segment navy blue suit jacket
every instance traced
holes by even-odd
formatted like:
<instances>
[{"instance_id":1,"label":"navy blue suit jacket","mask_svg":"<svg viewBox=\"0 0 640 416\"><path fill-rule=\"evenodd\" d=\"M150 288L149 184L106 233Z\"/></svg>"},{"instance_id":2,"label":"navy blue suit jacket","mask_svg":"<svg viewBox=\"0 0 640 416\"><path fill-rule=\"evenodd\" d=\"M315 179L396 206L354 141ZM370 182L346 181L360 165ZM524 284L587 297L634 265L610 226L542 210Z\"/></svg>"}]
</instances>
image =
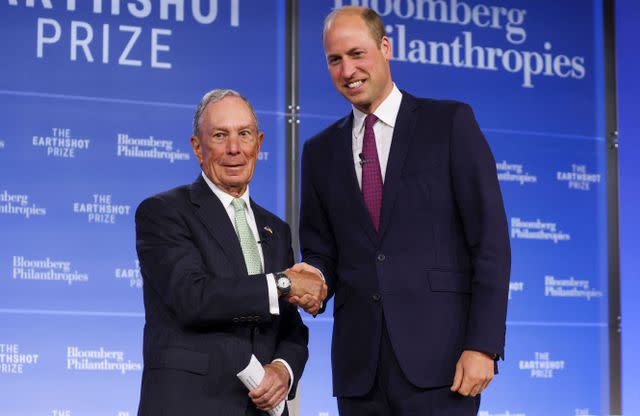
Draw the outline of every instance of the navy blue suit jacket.
<instances>
[{"instance_id":1,"label":"navy blue suit jacket","mask_svg":"<svg viewBox=\"0 0 640 416\"><path fill-rule=\"evenodd\" d=\"M308 334L296 308L280 300L280 316L271 315L269 311L268 292L265 275L248 276L239 241L225 209L200 175L195 182L151 197L142 202L136 211L136 243L144 285L145 322L143 347L144 361L139 415L245 415L248 403L247 390L235 375L247 365L252 353L264 364L281 357L291 366L296 382L300 379L308 354L307 348ZM266 273L281 271L293 265L290 229L286 223L251 201L261 240ZM291 397L297 388L293 385Z\"/></svg>"},{"instance_id":2,"label":"navy blue suit jacket","mask_svg":"<svg viewBox=\"0 0 640 416\"><path fill-rule=\"evenodd\" d=\"M357 396L366 394L372 385L377 367L382 324L386 325L396 356L408 380L422 388L451 385L456 363L462 351L468 349L503 355L510 266L510 249L507 223L493 157L469 106L459 102L418 99L404 92L394 131L384 184L379 234L374 231L356 178L352 153L352 115L340 120L306 142L303 150L300 231L303 260L321 269L327 279L331 295L335 293L332 353L334 396Z\"/></svg>"}]
</instances>

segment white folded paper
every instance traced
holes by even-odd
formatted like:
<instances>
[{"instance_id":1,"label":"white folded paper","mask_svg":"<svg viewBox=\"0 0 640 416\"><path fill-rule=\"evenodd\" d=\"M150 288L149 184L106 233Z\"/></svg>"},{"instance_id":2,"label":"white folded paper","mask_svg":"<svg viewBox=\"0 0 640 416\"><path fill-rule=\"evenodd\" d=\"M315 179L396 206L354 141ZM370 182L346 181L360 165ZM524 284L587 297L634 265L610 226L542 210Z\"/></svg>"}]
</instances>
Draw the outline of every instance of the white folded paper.
<instances>
[{"instance_id":1,"label":"white folded paper","mask_svg":"<svg viewBox=\"0 0 640 416\"><path fill-rule=\"evenodd\" d=\"M256 357L252 354L248 365L241 371L237 375L241 382L250 390L255 389L262 381L265 375L265 371L262 365ZM271 416L279 416L284 412L285 402L284 400L267 413Z\"/></svg>"}]
</instances>

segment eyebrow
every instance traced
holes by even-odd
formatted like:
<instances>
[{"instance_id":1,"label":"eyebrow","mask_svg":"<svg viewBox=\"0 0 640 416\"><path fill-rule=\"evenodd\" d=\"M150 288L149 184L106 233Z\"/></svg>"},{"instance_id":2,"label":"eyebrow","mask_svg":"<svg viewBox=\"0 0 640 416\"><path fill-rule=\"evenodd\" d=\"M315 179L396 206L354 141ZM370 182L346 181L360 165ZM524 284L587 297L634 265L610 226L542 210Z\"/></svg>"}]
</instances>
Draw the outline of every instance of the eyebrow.
<instances>
[{"instance_id":1,"label":"eyebrow","mask_svg":"<svg viewBox=\"0 0 640 416\"><path fill-rule=\"evenodd\" d=\"M346 55L350 55L361 50L364 51L364 49L360 47L356 47L349 49L346 53ZM328 55L327 56L327 60L328 59L342 56L339 54L330 54Z\"/></svg>"},{"instance_id":2,"label":"eyebrow","mask_svg":"<svg viewBox=\"0 0 640 416\"><path fill-rule=\"evenodd\" d=\"M234 129L234 127L214 127L210 130L213 131L224 131L226 132L232 129ZM253 127L255 127L255 124L251 123L249 124L240 126L236 129L241 130L250 129Z\"/></svg>"}]
</instances>

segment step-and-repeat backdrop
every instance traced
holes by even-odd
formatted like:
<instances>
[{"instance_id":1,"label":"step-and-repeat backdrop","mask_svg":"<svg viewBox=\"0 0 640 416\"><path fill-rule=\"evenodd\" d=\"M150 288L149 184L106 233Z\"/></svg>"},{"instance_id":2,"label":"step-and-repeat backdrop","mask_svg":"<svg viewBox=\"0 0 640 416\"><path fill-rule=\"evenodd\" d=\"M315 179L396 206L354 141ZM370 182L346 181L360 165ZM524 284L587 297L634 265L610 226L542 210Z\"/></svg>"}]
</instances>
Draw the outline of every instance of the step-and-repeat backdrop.
<instances>
[{"instance_id":1,"label":"step-and-repeat backdrop","mask_svg":"<svg viewBox=\"0 0 640 416\"><path fill-rule=\"evenodd\" d=\"M194 180L199 170L189 145L193 110L203 94L213 88L235 88L247 96L256 108L265 139L250 193L257 201L280 216L285 214L285 122L285 0L137 0L117 1L6 0L0 3L0 366L1 415L132 415L136 412L142 363L141 346L143 319L141 280L135 254L133 213L145 196ZM397 86L418 96L457 99L471 103L495 155L508 215L513 252L506 358L482 403L480 416L604 415L608 408L607 289L602 30L601 2L472 0L300 0L300 134L306 139L350 110L331 86L321 45L322 19L332 8L344 4L367 4L383 15L394 50L392 69ZM300 414L323 416L338 415L331 393L330 348L332 321L330 314L306 321L310 329L310 360L300 385Z\"/></svg>"},{"instance_id":2,"label":"step-and-repeat backdrop","mask_svg":"<svg viewBox=\"0 0 640 416\"><path fill-rule=\"evenodd\" d=\"M0 382L2 393L0 415L99 415L122 416L136 414L142 365L141 345L143 324L142 283L135 250L134 215L137 204L149 195L195 180L200 171L189 144L194 110L204 93L214 88L234 88L246 95L255 107L265 136L251 189L252 196L268 209L284 217L286 197L285 189L284 58L285 38L284 1L25 1L0 1L0 258Z\"/></svg>"}]
</instances>

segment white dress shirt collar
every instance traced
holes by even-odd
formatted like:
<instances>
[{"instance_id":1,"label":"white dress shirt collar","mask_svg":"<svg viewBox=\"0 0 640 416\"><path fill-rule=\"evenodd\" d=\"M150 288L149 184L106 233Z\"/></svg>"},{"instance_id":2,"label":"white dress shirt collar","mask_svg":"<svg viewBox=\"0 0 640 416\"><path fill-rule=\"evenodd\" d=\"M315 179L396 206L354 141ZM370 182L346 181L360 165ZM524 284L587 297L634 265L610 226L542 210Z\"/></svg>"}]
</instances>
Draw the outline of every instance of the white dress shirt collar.
<instances>
[{"instance_id":1,"label":"white dress shirt collar","mask_svg":"<svg viewBox=\"0 0 640 416\"><path fill-rule=\"evenodd\" d=\"M201 172L202 176L209 187L222 203L224 208L226 209L230 206L232 202L235 197L225 192L209 179L205 173ZM243 194L239 198L243 199L248 207L250 212L251 212L249 185L247 185L247 188Z\"/></svg>"},{"instance_id":2,"label":"white dress shirt collar","mask_svg":"<svg viewBox=\"0 0 640 416\"><path fill-rule=\"evenodd\" d=\"M373 113L378 119L389 127L394 128L399 111L402 98L402 94L394 82L392 90L389 94ZM365 117L368 115L362 112L353 106L352 107L354 117L353 126L353 130L359 132L363 129Z\"/></svg>"}]
</instances>

